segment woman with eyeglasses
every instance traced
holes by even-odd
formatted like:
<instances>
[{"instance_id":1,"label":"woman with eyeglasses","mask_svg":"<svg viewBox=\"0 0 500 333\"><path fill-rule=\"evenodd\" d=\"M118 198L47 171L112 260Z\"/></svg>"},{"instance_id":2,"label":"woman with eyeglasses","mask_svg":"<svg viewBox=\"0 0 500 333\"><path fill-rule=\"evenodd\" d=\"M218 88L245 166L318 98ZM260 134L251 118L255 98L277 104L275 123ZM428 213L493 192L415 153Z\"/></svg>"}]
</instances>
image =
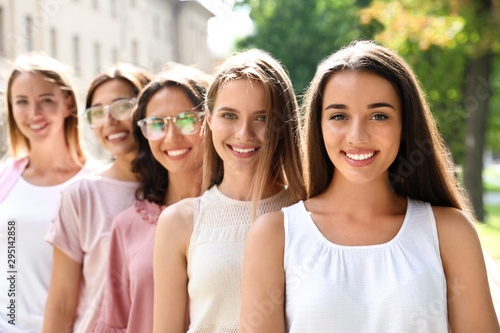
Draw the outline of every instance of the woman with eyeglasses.
<instances>
[{"instance_id":1,"label":"woman with eyeglasses","mask_svg":"<svg viewBox=\"0 0 500 333\"><path fill-rule=\"evenodd\" d=\"M0 314L0 332L38 332L42 330L45 303L47 297L52 264L52 250L43 238L56 211L61 191L78 178L92 171L80 145L76 94L70 79L68 69L56 60L39 54L18 56L6 85L6 105L10 150L6 155L11 158L0 165L0 252L2 277L0 281L0 303L2 307Z\"/></svg>"},{"instance_id":2,"label":"woman with eyeglasses","mask_svg":"<svg viewBox=\"0 0 500 333\"><path fill-rule=\"evenodd\" d=\"M207 93L204 144L203 184L202 188L206 190L201 197L186 199L169 207L161 214L158 224L154 253L154 332L186 332L186 311L189 319L188 332L238 332L240 310L244 244L247 232L254 218L265 212L275 211L296 201L305 194L298 157L297 122L297 103L290 80L279 62L263 51L251 50L230 57L217 71Z\"/></svg>"},{"instance_id":3,"label":"woman with eyeglasses","mask_svg":"<svg viewBox=\"0 0 500 333\"><path fill-rule=\"evenodd\" d=\"M139 184L137 174L132 171L132 162L137 155L137 144L133 135L132 116L136 97L140 91L150 80L150 76L145 70L129 64L119 64L97 76L90 85L86 101L86 117L99 142L114 158L113 162L98 172L74 183L63 192L59 209L45 239L54 247L52 275L45 313L44 332L89 332L97 320L102 300L106 271L108 262L109 240L112 220L119 213L132 205L135 200L135 192Z\"/></svg>"},{"instance_id":4,"label":"woman with eyeglasses","mask_svg":"<svg viewBox=\"0 0 500 333\"><path fill-rule=\"evenodd\" d=\"M107 278L100 318L92 332L153 332L153 253L157 219L164 208L184 198L200 195L203 152L200 130L204 115L203 108L204 96L209 83L209 76L198 69L170 62L144 89L139 96L137 110L134 114L134 135L139 146L139 153L133 163L133 169L140 177L140 184L136 194L136 201L134 205L117 216L113 221Z\"/></svg>"}]
</instances>

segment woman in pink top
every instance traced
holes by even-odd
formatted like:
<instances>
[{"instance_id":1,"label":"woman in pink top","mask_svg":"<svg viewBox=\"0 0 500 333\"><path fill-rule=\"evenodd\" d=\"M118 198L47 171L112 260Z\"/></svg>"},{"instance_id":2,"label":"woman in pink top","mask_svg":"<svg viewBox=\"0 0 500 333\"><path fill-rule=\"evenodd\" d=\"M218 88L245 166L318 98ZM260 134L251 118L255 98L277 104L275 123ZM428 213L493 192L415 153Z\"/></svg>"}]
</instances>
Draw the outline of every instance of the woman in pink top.
<instances>
[{"instance_id":1,"label":"woman in pink top","mask_svg":"<svg viewBox=\"0 0 500 333\"><path fill-rule=\"evenodd\" d=\"M149 74L142 69L128 64L120 64L95 77L89 89L86 104L86 116L98 140L104 149L113 155L114 159L106 168L71 185L63 193L59 209L45 239L54 246L54 253L52 275L45 313L44 332L89 332L97 319L101 304L108 258L111 223L116 215L134 203L138 177L132 170L131 164L137 153L137 144L133 136L132 113L138 93L150 80Z\"/></svg>"},{"instance_id":2,"label":"woman in pink top","mask_svg":"<svg viewBox=\"0 0 500 333\"><path fill-rule=\"evenodd\" d=\"M139 153L133 164L133 168L141 177L139 188L136 193L137 200L134 205L117 216L113 222L111 237L110 257L100 319L92 331L104 333L127 332L153 332L153 253L157 219L164 208L184 198L197 196L200 192L203 151L200 130L204 114L202 109L204 95L209 83L209 76L194 68L172 63L149 84L144 89L139 97L137 110L134 115L134 135L139 144Z\"/></svg>"}]
</instances>

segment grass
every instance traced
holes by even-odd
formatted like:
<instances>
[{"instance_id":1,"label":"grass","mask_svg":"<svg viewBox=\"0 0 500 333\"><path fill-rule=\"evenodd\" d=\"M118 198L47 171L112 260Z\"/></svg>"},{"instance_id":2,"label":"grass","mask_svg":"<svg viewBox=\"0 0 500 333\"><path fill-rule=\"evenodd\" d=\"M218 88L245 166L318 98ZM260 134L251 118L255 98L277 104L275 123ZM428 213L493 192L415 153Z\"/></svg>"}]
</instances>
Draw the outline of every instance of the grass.
<instances>
[{"instance_id":1,"label":"grass","mask_svg":"<svg viewBox=\"0 0 500 333\"><path fill-rule=\"evenodd\" d=\"M500 205L492 206L485 205L485 209L487 214L487 219L486 223L477 223L476 225L483 247L494 257L500 261Z\"/></svg>"}]
</instances>

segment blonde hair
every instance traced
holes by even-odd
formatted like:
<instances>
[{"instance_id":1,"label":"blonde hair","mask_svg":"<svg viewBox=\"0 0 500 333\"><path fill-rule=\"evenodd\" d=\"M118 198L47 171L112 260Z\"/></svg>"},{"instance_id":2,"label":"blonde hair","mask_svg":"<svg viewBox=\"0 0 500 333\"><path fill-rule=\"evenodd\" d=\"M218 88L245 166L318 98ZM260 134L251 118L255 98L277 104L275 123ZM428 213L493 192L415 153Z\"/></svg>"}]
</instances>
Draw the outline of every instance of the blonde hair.
<instances>
[{"instance_id":1,"label":"blonde hair","mask_svg":"<svg viewBox=\"0 0 500 333\"><path fill-rule=\"evenodd\" d=\"M217 100L218 94L223 87L232 82L241 79L247 79L255 82L259 82L263 85L268 101L266 112L266 132L262 146L252 188L252 200L254 204L253 216L255 216L257 204L261 198L266 182L270 179L282 186L287 186L290 191L298 200L305 196L305 191L298 147L299 143L298 132L298 105L292 84L286 72L279 62L270 55L262 50L253 49L229 57L217 70L207 92L206 105L207 112L212 113ZM205 120L204 160L202 189L206 190L215 184L220 184L224 175L223 164L214 147L212 139L212 133L207 123L207 116Z\"/></svg>"},{"instance_id":2,"label":"blonde hair","mask_svg":"<svg viewBox=\"0 0 500 333\"><path fill-rule=\"evenodd\" d=\"M65 119L65 126L64 124L66 142L73 160L80 166L85 162L86 158L80 143L80 139L78 109L78 105L74 86L70 77L69 70L65 65L50 57L37 53L19 56L15 61L14 68L10 75L7 83L6 98L7 119L9 132L10 148L12 157L17 158L27 154L30 149L30 143L27 137L25 137L19 129L15 121L13 116L11 92L13 83L18 76L23 73L31 73L57 85L67 96L71 96L73 107L71 111L70 116Z\"/></svg>"}]
</instances>

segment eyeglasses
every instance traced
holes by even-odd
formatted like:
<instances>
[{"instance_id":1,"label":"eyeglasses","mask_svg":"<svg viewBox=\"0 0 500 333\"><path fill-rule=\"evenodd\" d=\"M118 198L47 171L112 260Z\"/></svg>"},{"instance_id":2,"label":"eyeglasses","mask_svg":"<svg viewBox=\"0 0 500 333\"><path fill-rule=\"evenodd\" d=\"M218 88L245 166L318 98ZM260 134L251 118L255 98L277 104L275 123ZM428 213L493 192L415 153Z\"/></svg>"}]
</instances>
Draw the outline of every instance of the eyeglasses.
<instances>
[{"instance_id":1,"label":"eyeglasses","mask_svg":"<svg viewBox=\"0 0 500 333\"><path fill-rule=\"evenodd\" d=\"M105 123L106 119L106 114L109 113L114 119L119 120L124 120L128 119L132 116L134 107L136 103L136 98L132 98L128 99L121 99L113 102L109 105L103 106L96 106L88 108L85 112L86 117L91 127L97 127L101 126Z\"/></svg>"},{"instance_id":2,"label":"eyeglasses","mask_svg":"<svg viewBox=\"0 0 500 333\"><path fill-rule=\"evenodd\" d=\"M193 134L199 130L201 126L201 120L204 116L204 112L198 111L185 111L174 116L164 117L151 117L140 120L137 123L146 139L151 140L157 140L162 138L167 131L167 123L170 118L176 127L182 134L187 135Z\"/></svg>"}]
</instances>

